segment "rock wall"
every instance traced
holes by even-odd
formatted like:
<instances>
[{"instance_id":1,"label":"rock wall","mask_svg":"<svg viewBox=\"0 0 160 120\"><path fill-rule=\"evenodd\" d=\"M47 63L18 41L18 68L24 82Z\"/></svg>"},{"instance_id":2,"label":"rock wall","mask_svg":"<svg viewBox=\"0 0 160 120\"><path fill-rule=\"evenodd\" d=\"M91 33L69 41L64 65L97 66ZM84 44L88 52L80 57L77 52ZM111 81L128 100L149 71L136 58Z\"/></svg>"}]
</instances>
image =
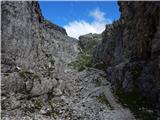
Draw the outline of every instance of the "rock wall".
<instances>
[{"instance_id":1,"label":"rock wall","mask_svg":"<svg viewBox=\"0 0 160 120\"><path fill-rule=\"evenodd\" d=\"M109 79L115 86L123 88L126 93L135 91L140 95L145 97L149 102L147 106L159 109L160 111L160 51L160 6L159 2L118 2L120 8L121 16L119 20L114 22L110 25L106 25L106 29L102 34L103 38L102 42L98 45L95 51L94 56L94 63L102 63L106 66L105 69Z\"/></svg>"},{"instance_id":2,"label":"rock wall","mask_svg":"<svg viewBox=\"0 0 160 120\"><path fill-rule=\"evenodd\" d=\"M32 100L45 103L44 101L50 99L48 98L54 94L57 95L62 94L59 84L64 80L63 75L69 70L67 65L78 55L77 40L67 36L65 29L53 24L47 20L44 19L41 13L38 2L16 1L2 1L1 5L2 11L2 29L2 50L1 48L2 58L1 66L2 72L2 106L2 117L4 112L6 115L11 110L17 109L21 111L17 112L22 115L23 115L24 110L30 109L31 101ZM12 115L17 114L13 112Z\"/></svg>"}]
</instances>

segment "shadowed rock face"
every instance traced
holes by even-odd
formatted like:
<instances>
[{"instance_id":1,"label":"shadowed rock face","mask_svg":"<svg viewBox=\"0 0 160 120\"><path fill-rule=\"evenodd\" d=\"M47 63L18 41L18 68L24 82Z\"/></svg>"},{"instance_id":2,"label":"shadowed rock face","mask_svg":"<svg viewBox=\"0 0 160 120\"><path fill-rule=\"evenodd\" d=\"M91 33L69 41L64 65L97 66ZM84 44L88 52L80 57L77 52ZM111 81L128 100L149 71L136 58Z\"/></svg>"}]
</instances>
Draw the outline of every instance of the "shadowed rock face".
<instances>
[{"instance_id":1,"label":"shadowed rock face","mask_svg":"<svg viewBox=\"0 0 160 120\"><path fill-rule=\"evenodd\" d=\"M123 88L127 92L132 92L136 90L139 94L146 97L150 102L152 107L160 109L160 51L160 6L159 2L118 2L120 7L121 15L120 19L112 24L111 25L107 25L105 30L102 35L103 35L103 39L101 43L97 46L96 51L94 54L94 62L97 63L103 62L107 66L106 69L107 74L111 82L116 85Z\"/></svg>"}]
</instances>

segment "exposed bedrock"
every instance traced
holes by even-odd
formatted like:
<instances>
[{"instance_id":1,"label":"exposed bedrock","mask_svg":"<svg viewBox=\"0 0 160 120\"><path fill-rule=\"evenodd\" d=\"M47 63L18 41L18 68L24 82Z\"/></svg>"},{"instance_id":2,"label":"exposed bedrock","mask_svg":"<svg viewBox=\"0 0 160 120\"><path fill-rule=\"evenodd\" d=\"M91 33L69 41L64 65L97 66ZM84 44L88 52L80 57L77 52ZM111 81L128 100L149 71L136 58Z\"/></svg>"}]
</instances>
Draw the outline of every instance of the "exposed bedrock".
<instances>
[{"instance_id":1,"label":"exposed bedrock","mask_svg":"<svg viewBox=\"0 0 160 120\"><path fill-rule=\"evenodd\" d=\"M106 25L106 30L102 33L103 39L101 43L97 45L97 47L94 53L94 63L98 64L99 63L103 63L105 66L105 70L110 81L115 85L122 88L126 93L131 92L135 92L142 96L146 97L149 102L148 106L159 109L160 111L160 3L158 2L118 2L120 8L121 16L119 20L114 22L110 25Z\"/></svg>"},{"instance_id":2,"label":"exposed bedrock","mask_svg":"<svg viewBox=\"0 0 160 120\"><path fill-rule=\"evenodd\" d=\"M41 13L38 2L8 1L4 1L1 3L2 13L2 50L1 48L2 58L1 66L2 72L2 109L3 109L2 113L8 113L6 111L15 109L19 107L23 108L25 104L24 101L27 99L31 99L35 97L38 99L38 97L43 98L39 100L45 101L49 99L50 95L55 95L62 94L62 91L59 90L59 86L60 82L63 77L63 74L69 70L67 66L77 55L78 51L77 44L77 40L67 36L65 29L53 24L47 20L44 19ZM13 97L15 100L15 104L12 105L12 101Z\"/></svg>"}]
</instances>

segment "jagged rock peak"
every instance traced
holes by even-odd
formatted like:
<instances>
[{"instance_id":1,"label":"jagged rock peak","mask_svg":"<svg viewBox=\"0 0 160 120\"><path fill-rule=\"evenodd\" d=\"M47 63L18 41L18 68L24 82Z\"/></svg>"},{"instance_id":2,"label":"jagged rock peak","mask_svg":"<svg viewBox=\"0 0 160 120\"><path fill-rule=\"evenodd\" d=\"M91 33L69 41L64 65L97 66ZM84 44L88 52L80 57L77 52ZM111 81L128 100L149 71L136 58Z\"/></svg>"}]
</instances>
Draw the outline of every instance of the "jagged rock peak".
<instances>
[{"instance_id":1,"label":"jagged rock peak","mask_svg":"<svg viewBox=\"0 0 160 120\"><path fill-rule=\"evenodd\" d=\"M27 7L29 8L25 10L27 11L29 10L33 18L33 15L36 15L33 13L36 13L37 19L40 23L44 23L45 27L51 28L53 30L60 31L62 33L67 35L66 30L63 28L53 23L52 23L48 20L44 19L44 18L41 11L40 7L37 1L28 1L22 2L18 1L20 2L16 1L2 1L1 7L2 5L3 12L5 15L5 9L7 12L7 8L9 7L13 9L15 11L11 12L15 15L18 15L16 11L16 6L20 6L18 7L21 8L23 11L22 7L25 8L23 7ZM18 11L18 8L17 9Z\"/></svg>"}]
</instances>

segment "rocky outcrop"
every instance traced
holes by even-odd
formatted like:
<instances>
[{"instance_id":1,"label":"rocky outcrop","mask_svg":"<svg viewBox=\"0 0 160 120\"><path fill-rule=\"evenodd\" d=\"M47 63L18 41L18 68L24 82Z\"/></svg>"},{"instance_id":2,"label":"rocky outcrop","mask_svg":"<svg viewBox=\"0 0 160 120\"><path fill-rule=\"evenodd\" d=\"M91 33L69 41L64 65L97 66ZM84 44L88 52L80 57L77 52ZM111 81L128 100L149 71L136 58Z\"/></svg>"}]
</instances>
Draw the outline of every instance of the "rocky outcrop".
<instances>
[{"instance_id":1,"label":"rocky outcrop","mask_svg":"<svg viewBox=\"0 0 160 120\"><path fill-rule=\"evenodd\" d=\"M24 114L28 114L28 112L35 112L35 110L40 109L44 104L48 103L51 96L57 96L62 94L60 83L63 83L63 75L69 70L67 66L77 55L78 51L77 46L78 43L77 40L67 36L66 31L62 28L49 22L44 19L41 13L38 2L34 2L10 1L4 1L1 3L2 13L2 49L1 48L2 58L1 66L2 72L2 86L2 116L6 115L8 114L12 116L17 115L17 111L22 117Z\"/></svg>"},{"instance_id":2,"label":"rocky outcrop","mask_svg":"<svg viewBox=\"0 0 160 120\"><path fill-rule=\"evenodd\" d=\"M43 23L46 28L50 28L51 30L55 30L59 31L65 35L67 35L66 30L63 28L50 22L49 20L44 20L44 22Z\"/></svg>"},{"instance_id":3,"label":"rocky outcrop","mask_svg":"<svg viewBox=\"0 0 160 120\"><path fill-rule=\"evenodd\" d=\"M110 25L106 25L106 30L102 33L103 39L99 45L98 44L94 56L94 61L97 65L97 63L102 63L104 64L108 79L115 85L122 88L126 93L135 92L139 94L140 96L144 96L149 103L145 106L160 110L160 51L160 6L159 2L118 2L120 7L121 16L119 20Z\"/></svg>"},{"instance_id":4,"label":"rocky outcrop","mask_svg":"<svg viewBox=\"0 0 160 120\"><path fill-rule=\"evenodd\" d=\"M102 37L101 34L96 34L88 33L90 34L83 35L79 37L79 44L81 48L81 49L85 50L86 48L86 50L92 48L90 47L95 47L97 43L101 41Z\"/></svg>"}]
</instances>

